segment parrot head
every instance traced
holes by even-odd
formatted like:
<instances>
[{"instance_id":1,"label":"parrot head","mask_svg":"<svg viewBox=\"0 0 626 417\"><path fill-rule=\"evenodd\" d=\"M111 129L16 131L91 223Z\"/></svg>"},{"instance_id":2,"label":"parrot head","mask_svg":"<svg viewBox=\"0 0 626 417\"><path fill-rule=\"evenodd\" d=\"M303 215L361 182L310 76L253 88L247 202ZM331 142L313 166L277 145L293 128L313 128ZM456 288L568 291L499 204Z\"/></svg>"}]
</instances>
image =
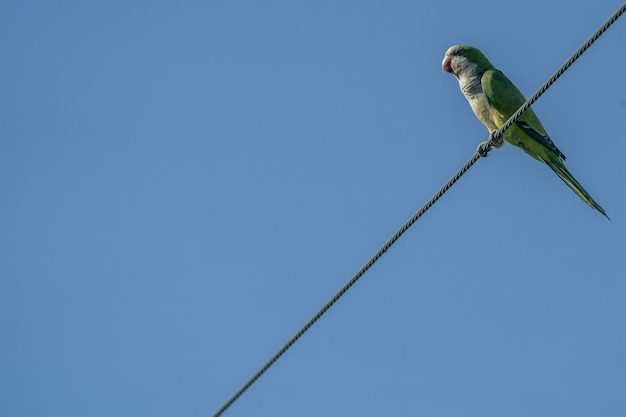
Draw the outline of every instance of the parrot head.
<instances>
[{"instance_id":1,"label":"parrot head","mask_svg":"<svg viewBox=\"0 0 626 417\"><path fill-rule=\"evenodd\" d=\"M453 74L457 79L470 78L482 74L493 67L486 57L476 48L469 46L456 45L451 47L446 51L442 65L442 70Z\"/></svg>"}]
</instances>

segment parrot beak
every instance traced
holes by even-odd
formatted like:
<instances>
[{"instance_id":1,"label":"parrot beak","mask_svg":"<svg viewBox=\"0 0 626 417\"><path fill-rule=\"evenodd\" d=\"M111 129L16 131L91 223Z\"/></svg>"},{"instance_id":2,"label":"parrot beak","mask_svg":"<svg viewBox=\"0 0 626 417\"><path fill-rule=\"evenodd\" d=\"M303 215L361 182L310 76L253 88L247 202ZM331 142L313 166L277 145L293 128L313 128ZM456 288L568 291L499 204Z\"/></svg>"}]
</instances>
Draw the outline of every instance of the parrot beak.
<instances>
[{"instance_id":1,"label":"parrot beak","mask_svg":"<svg viewBox=\"0 0 626 417\"><path fill-rule=\"evenodd\" d=\"M451 61L450 57L446 56L445 56L442 63L442 71L450 73L454 73L451 66Z\"/></svg>"}]
</instances>

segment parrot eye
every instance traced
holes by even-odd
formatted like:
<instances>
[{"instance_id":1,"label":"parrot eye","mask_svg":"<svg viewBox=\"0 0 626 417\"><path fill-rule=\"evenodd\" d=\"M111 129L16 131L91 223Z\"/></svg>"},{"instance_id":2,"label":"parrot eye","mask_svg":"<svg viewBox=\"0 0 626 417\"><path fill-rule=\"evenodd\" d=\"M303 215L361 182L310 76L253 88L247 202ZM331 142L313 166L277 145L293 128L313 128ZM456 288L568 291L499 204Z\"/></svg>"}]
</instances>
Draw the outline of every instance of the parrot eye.
<instances>
[{"instance_id":1,"label":"parrot eye","mask_svg":"<svg viewBox=\"0 0 626 417\"><path fill-rule=\"evenodd\" d=\"M461 51L459 50L455 50L453 53L454 54L452 55L459 56L461 55Z\"/></svg>"}]
</instances>

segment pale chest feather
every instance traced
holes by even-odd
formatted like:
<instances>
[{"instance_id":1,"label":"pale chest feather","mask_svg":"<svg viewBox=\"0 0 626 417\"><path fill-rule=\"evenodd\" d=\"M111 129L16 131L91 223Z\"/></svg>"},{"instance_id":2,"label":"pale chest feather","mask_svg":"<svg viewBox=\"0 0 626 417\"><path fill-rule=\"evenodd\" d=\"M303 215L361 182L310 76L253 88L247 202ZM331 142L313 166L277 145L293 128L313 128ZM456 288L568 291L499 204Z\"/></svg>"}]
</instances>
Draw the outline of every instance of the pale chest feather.
<instances>
[{"instance_id":1,"label":"pale chest feather","mask_svg":"<svg viewBox=\"0 0 626 417\"><path fill-rule=\"evenodd\" d=\"M466 96L474 113L487 127L491 131L498 129L501 124L499 120L500 116L494 108L490 104L485 94L481 90L481 92L470 96Z\"/></svg>"},{"instance_id":2,"label":"pale chest feather","mask_svg":"<svg viewBox=\"0 0 626 417\"><path fill-rule=\"evenodd\" d=\"M479 77L468 77L459 79L460 88L468 101L474 113L490 131L496 130L502 123L500 114L492 107L484 93Z\"/></svg>"}]
</instances>

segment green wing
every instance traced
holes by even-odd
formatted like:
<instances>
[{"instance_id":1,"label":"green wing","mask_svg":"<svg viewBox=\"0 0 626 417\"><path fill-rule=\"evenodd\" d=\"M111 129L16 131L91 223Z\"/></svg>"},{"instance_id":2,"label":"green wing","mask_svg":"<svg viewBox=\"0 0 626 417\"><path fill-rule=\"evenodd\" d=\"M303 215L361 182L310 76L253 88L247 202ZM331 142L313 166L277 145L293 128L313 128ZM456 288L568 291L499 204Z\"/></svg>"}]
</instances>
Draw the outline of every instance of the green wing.
<instances>
[{"instance_id":1,"label":"green wing","mask_svg":"<svg viewBox=\"0 0 626 417\"><path fill-rule=\"evenodd\" d=\"M515 113L524 103L526 100L523 95L511 81L500 71L493 69L485 72L481 79L482 87L489 103L502 115L505 120ZM540 121L531 108L528 108L515 124L529 136L565 160L565 156L556 146L547 134Z\"/></svg>"}]
</instances>

